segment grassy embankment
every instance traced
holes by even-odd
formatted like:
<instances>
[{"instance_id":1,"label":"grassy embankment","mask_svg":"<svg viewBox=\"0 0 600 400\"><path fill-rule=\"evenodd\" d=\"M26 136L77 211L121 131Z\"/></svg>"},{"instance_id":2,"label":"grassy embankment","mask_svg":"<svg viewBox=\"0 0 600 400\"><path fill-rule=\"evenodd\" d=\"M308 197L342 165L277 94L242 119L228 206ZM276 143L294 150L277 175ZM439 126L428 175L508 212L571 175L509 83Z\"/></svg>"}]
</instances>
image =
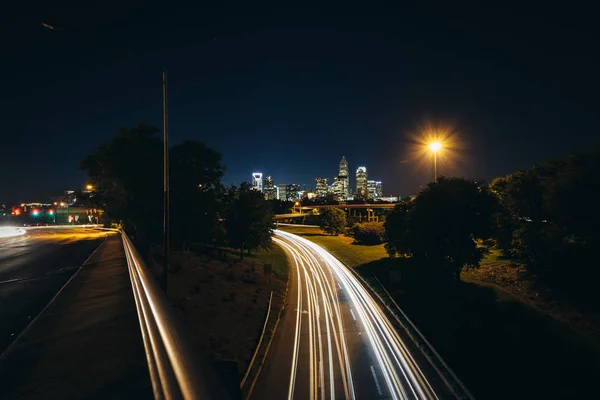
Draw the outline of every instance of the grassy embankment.
<instances>
[{"instance_id":1,"label":"grassy embankment","mask_svg":"<svg viewBox=\"0 0 600 400\"><path fill-rule=\"evenodd\" d=\"M240 261L238 252L228 248L200 247L187 253L177 252L172 253L172 272L169 276L169 297L177 313L199 347L204 350L216 361L232 361L236 364L239 380L244 375L263 328L271 290L273 291L272 312L275 317L283 305L289 267L289 263L285 252L278 246L274 245L271 250L256 252ZM265 282L264 271L264 263L271 263L273 275L271 282Z\"/></svg>"},{"instance_id":2,"label":"grassy embankment","mask_svg":"<svg viewBox=\"0 0 600 400\"><path fill-rule=\"evenodd\" d=\"M436 286L426 279L420 279L408 285L390 285L388 270L401 261L388 259L383 245L373 246L354 245L351 238L341 236L335 237L323 235L318 228L285 226L281 229L304 236L325 248L364 276L376 275L388 289L399 304L470 390L476 398L495 399L518 398L547 398L558 399L579 397L588 398L595 392L594 382L600 380L600 359L597 347L589 340L548 315L527 298L531 293L516 297L512 289L501 289L502 280L485 282L484 276L504 270L503 276L512 270L498 252L493 252L485 259L479 272L464 273L464 281L457 285Z\"/></svg>"}]
</instances>

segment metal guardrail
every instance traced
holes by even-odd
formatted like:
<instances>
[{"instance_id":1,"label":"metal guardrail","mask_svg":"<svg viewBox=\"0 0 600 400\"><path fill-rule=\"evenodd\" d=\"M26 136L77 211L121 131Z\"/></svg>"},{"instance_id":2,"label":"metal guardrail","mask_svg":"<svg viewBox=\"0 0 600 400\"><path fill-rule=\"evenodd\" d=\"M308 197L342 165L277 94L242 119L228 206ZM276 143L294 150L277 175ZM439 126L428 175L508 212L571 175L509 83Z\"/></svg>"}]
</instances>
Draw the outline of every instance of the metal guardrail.
<instances>
[{"instance_id":1,"label":"metal guardrail","mask_svg":"<svg viewBox=\"0 0 600 400\"><path fill-rule=\"evenodd\" d=\"M207 360L197 357L196 352L187 339L182 328L172 311L171 305L125 232L121 232L124 247L144 345L155 399L227 399L231 397L221 385L215 371Z\"/></svg>"}]
</instances>

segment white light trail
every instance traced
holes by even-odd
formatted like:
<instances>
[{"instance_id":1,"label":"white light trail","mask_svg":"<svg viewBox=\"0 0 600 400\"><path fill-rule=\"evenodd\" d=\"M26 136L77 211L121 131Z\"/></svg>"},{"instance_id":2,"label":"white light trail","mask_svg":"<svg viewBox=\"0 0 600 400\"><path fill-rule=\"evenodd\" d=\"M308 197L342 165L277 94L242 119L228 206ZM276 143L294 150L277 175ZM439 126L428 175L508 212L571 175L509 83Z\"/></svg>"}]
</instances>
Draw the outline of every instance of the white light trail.
<instances>
[{"instance_id":1,"label":"white light trail","mask_svg":"<svg viewBox=\"0 0 600 400\"><path fill-rule=\"evenodd\" d=\"M22 228L16 227L0 227L0 238L5 238L19 236L23 235L27 232Z\"/></svg>"},{"instance_id":2,"label":"white light trail","mask_svg":"<svg viewBox=\"0 0 600 400\"><path fill-rule=\"evenodd\" d=\"M276 230L274 241L285 249L291 256L295 266L299 287L296 323L296 331L288 396L289 400L294 398L298 360L305 351L300 351L301 341L308 339L308 344L303 344L308 347L310 386L309 399L339 398L342 392L335 392L343 389L343 396L349 399L356 399L355 390L338 292L338 286L348 298L352 317L364 330L376 365L368 365L360 366L373 376L378 394L383 396L385 387L393 399L437 399L438 397L400 337L377 303L347 267L325 250L311 241L283 231ZM307 316L309 329L308 335L300 335L303 315ZM376 369L380 370L384 379L382 385L377 378ZM336 388L335 383L341 380L342 388ZM323 333L327 335L326 340L322 340ZM308 314L301 312L306 307ZM330 390L325 392L326 384Z\"/></svg>"}]
</instances>

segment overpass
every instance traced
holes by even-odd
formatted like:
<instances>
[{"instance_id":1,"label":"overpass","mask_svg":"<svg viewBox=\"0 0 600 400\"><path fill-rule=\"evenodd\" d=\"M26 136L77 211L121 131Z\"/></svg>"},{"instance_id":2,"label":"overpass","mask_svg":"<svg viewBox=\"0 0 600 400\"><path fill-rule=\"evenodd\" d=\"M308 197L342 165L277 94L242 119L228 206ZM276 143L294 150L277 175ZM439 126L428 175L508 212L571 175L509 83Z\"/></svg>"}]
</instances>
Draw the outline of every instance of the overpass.
<instances>
[{"instance_id":1,"label":"overpass","mask_svg":"<svg viewBox=\"0 0 600 400\"><path fill-rule=\"evenodd\" d=\"M359 221L363 221L363 219L368 222L375 221L379 221L380 217L385 211L393 209L396 205L395 203L354 204L340 203L341 204L325 205L308 205L298 206L294 208L297 212L275 215L275 221L280 222L292 222L304 219L305 218L310 215L318 215L321 209L334 208L342 209L347 212L348 217L359 219Z\"/></svg>"}]
</instances>

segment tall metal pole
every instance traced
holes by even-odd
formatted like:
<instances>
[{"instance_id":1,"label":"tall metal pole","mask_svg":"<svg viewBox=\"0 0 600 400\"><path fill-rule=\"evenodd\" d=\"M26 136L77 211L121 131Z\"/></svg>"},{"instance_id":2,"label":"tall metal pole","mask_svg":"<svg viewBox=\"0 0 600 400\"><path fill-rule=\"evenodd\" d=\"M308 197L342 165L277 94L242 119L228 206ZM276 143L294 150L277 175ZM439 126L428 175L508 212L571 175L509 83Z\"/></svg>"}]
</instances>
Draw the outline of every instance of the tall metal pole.
<instances>
[{"instance_id":1,"label":"tall metal pole","mask_svg":"<svg viewBox=\"0 0 600 400\"><path fill-rule=\"evenodd\" d=\"M437 151L434 151L434 183L437 183Z\"/></svg>"},{"instance_id":2,"label":"tall metal pole","mask_svg":"<svg viewBox=\"0 0 600 400\"><path fill-rule=\"evenodd\" d=\"M164 196L163 200L164 212L163 218L164 238L163 242L164 246L164 267L163 276L161 280L161 285L166 294L168 285L169 250L169 166L168 127L167 89L167 79L166 70L162 69L163 111L163 165L163 192Z\"/></svg>"}]
</instances>

